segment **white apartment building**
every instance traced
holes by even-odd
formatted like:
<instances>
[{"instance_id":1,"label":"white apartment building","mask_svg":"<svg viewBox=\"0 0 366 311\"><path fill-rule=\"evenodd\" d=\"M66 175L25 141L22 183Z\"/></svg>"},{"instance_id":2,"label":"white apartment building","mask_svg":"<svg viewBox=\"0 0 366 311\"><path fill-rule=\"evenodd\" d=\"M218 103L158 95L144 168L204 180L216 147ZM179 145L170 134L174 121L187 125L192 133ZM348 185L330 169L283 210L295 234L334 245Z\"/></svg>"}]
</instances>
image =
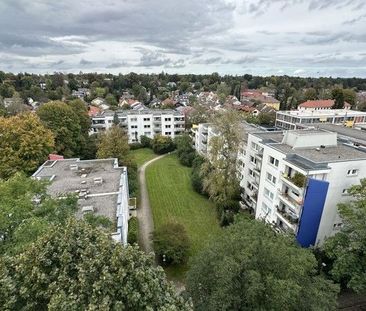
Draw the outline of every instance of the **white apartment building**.
<instances>
[{"instance_id":1,"label":"white apartment building","mask_svg":"<svg viewBox=\"0 0 366 311\"><path fill-rule=\"evenodd\" d=\"M324 130L315 130L296 130L280 132L253 132L248 134L247 144L239 154L239 160L242 164L239 168L242 176L241 185L243 189L242 204L252 211L257 219L262 219L273 225L276 230L293 233L301 246L320 245L325 238L334 234L341 228L342 222L337 211L337 204L348 201L350 197L347 192L348 187L359 183L360 179L366 178L366 148L354 141L351 136L349 140L338 139L337 133Z\"/></svg>"},{"instance_id":2,"label":"white apartment building","mask_svg":"<svg viewBox=\"0 0 366 311\"><path fill-rule=\"evenodd\" d=\"M115 113L117 114L121 127L127 130L129 138L129 143L138 142L142 135L152 138L158 134L171 137L172 138L183 133L185 129L185 115L175 110L162 110L144 109L146 110L135 111L131 110L107 111L103 112L99 115L97 115L92 118L91 133L96 133L108 129L112 126Z\"/></svg>"},{"instance_id":3,"label":"white apartment building","mask_svg":"<svg viewBox=\"0 0 366 311\"><path fill-rule=\"evenodd\" d=\"M349 126L354 126L358 124L366 123L366 112L357 111L348 109L315 109L317 108L309 109L304 109L300 107L298 110L284 111L280 111L276 112L276 121L275 125L280 128L287 129L301 129L309 126L310 125L315 125L320 123L341 124L346 124Z\"/></svg>"},{"instance_id":4,"label":"white apartment building","mask_svg":"<svg viewBox=\"0 0 366 311\"><path fill-rule=\"evenodd\" d=\"M75 216L80 219L87 213L91 213L109 218L115 225L115 232L111 233L113 239L125 245L127 244L129 212L129 194L127 168L118 166L118 159L114 158L108 159L86 160L81 160L77 158L67 159L47 160L31 177L40 180L45 180L49 182L47 191L51 196L56 197L63 196L66 194L74 194L78 196L78 209Z\"/></svg>"}]
</instances>

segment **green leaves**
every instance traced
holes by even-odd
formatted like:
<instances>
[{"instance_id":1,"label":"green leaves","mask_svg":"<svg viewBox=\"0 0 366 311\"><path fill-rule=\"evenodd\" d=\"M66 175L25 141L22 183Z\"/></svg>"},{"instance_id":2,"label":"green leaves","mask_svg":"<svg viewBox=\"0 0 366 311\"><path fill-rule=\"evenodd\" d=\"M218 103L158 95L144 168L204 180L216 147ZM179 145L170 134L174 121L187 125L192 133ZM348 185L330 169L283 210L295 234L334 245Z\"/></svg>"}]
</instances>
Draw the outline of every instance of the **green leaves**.
<instances>
[{"instance_id":1,"label":"green leaves","mask_svg":"<svg viewBox=\"0 0 366 311\"><path fill-rule=\"evenodd\" d=\"M335 310L338 287L332 283L315 274L316 260L310 250L300 248L288 237L275 234L271 228L261 222L240 219L237 223L229 227L199 255L195 259L187 277L187 288L192 297L196 310Z\"/></svg>"}]
</instances>

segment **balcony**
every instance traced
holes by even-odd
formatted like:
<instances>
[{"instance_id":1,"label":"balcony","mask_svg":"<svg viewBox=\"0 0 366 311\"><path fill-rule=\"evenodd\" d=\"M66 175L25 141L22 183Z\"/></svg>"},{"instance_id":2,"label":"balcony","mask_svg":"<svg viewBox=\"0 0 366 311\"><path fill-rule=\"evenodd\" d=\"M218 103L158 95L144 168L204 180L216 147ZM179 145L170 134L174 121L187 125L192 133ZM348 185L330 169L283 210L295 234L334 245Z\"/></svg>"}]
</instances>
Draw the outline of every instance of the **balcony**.
<instances>
[{"instance_id":1,"label":"balcony","mask_svg":"<svg viewBox=\"0 0 366 311\"><path fill-rule=\"evenodd\" d=\"M153 124L159 124L160 126L161 122L161 119L154 119L153 122Z\"/></svg>"},{"instance_id":2,"label":"balcony","mask_svg":"<svg viewBox=\"0 0 366 311\"><path fill-rule=\"evenodd\" d=\"M303 200L302 196L297 199L294 198L290 196L285 192L279 191L279 196L280 200L288 206L292 208L297 211L300 210L301 206L302 206Z\"/></svg>"},{"instance_id":3,"label":"balcony","mask_svg":"<svg viewBox=\"0 0 366 311\"><path fill-rule=\"evenodd\" d=\"M297 173L292 176L292 177L284 173L283 175L282 173L281 179L282 181L294 189L299 193L302 194L306 183L306 176L302 175L301 173Z\"/></svg>"},{"instance_id":4,"label":"balcony","mask_svg":"<svg viewBox=\"0 0 366 311\"><path fill-rule=\"evenodd\" d=\"M102 123L95 123L94 125L93 123L91 127L94 128L105 128L106 126L106 124Z\"/></svg>"},{"instance_id":5,"label":"balcony","mask_svg":"<svg viewBox=\"0 0 366 311\"><path fill-rule=\"evenodd\" d=\"M278 213L283 217L281 218L285 218L287 222L288 222L292 225L294 225L298 224L299 220L299 216L297 214L286 207L284 206L280 207L277 207L277 213Z\"/></svg>"}]
</instances>

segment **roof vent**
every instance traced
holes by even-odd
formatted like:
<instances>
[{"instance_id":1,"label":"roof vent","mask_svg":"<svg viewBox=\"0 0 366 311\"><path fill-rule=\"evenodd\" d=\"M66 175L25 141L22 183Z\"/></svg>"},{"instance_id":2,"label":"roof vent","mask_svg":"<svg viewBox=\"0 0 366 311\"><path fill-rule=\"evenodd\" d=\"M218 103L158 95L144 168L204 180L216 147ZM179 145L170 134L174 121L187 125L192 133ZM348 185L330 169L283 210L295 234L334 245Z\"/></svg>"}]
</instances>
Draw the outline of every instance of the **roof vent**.
<instances>
[{"instance_id":1,"label":"roof vent","mask_svg":"<svg viewBox=\"0 0 366 311\"><path fill-rule=\"evenodd\" d=\"M85 206L83 207L82 208L82 212L83 214L88 213L93 213L94 211L94 207L92 206Z\"/></svg>"},{"instance_id":2,"label":"roof vent","mask_svg":"<svg viewBox=\"0 0 366 311\"><path fill-rule=\"evenodd\" d=\"M74 171L78 170L78 165L76 164L71 164L70 166L70 170Z\"/></svg>"},{"instance_id":3,"label":"roof vent","mask_svg":"<svg viewBox=\"0 0 366 311\"><path fill-rule=\"evenodd\" d=\"M314 150L319 151L320 151L320 148L317 148Z\"/></svg>"},{"instance_id":4,"label":"roof vent","mask_svg":"<svg viewBox=\"0 0 366 311\"><path fill-rule=\"evenodd\" d=\"M326 148L325 145L320 145L321 150L322 149Z\"/></svg>"},{"instance_id":5,"label":"roof vent","mask_svg":"<svg viewBox=\"0 0 366 311\"><path fill-rule=\"evenodd\" d=\"M94 178L94 184L98 185L96 184L102 184L103 183L103 179L101 177L98 177Z\"/></svg>"}]
</instances>

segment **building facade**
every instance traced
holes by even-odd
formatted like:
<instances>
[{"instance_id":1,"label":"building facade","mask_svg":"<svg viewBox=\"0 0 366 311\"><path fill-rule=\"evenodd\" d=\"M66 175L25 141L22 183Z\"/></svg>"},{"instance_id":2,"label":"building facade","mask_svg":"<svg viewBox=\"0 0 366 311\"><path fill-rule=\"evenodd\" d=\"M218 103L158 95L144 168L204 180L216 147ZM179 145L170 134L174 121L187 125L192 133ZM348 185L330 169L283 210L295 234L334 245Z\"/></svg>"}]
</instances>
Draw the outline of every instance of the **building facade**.
<instances>
[{"instance_id":1,"label":"building facade","mask_svg":"<svg viewBox=\"0 0 366 311\"><path fill-rule=\"evenodd\" d=\"M85 214L90 213L106 217L116 224L115 232L111 233L113 239L125 245L127 244L128 225L129 215L129 194L127 168L118 166L118 159L81 160L76 158L73 159L67 159L47 160L32 176L33 178L50 182L48 189L49 194L54 197L64 196L68 194L73 194L78 196L78 209L75 216L80 219L84 217Z\"/></svg>"},{"instance_id":2,"label":"building facade","mask_svg":"<svg viewBox=\"0 0 366 311\"><path fill-rule=\"evenodd\" d=\"M107 111L93 117L91 127L91 133L97 133L110 128L113 124L113 120L116 112L121 127L127 131L129 139L129 143L138 142L142 135L152 138L156 135L168 136L172 138L182 134L185 130L185 115L175 110L159 110L148 109L139 111L126 110L122 110L114 112L112 111Z\"/></svg>"},{"instance_id":3,"label":"building facade","mask_svg":"<svg viewBox=\"0 0 366 311\"><path fill-rule=\"evenodd\" d=\"M358 145L339 141L336 133L323 130L295 130L297 131L273 132L263 132L249 133L246 147L242 148L241 160L243 164L240 169L242 178L241 185L243 191L241 204L250 210L255 214L256 219L262 219L273 226L277 231L294 233L299 244L305 247L322 244L326 237L333 235L341 228L342 222L337 211L337 204L351 200L346 190L351 186L359 183L360 179L366 178L366 148Z\"/></svg>"},{"instance_id":4,"label":"building facade","mask_svg":"<svg viewBox=\"0 0 366 311\"><path fill-rule=\"evenodd\" d=\"M348 109L307 109L299 108L298 110L284 111L280 111L276 112L276 127L284 129L302 129L307 127L310 125L315 125L320 123L339 124L343 124L350 127L354 126L358 124L366 123L366 112L357 111Z\"/></svg>"}]
</instances>

